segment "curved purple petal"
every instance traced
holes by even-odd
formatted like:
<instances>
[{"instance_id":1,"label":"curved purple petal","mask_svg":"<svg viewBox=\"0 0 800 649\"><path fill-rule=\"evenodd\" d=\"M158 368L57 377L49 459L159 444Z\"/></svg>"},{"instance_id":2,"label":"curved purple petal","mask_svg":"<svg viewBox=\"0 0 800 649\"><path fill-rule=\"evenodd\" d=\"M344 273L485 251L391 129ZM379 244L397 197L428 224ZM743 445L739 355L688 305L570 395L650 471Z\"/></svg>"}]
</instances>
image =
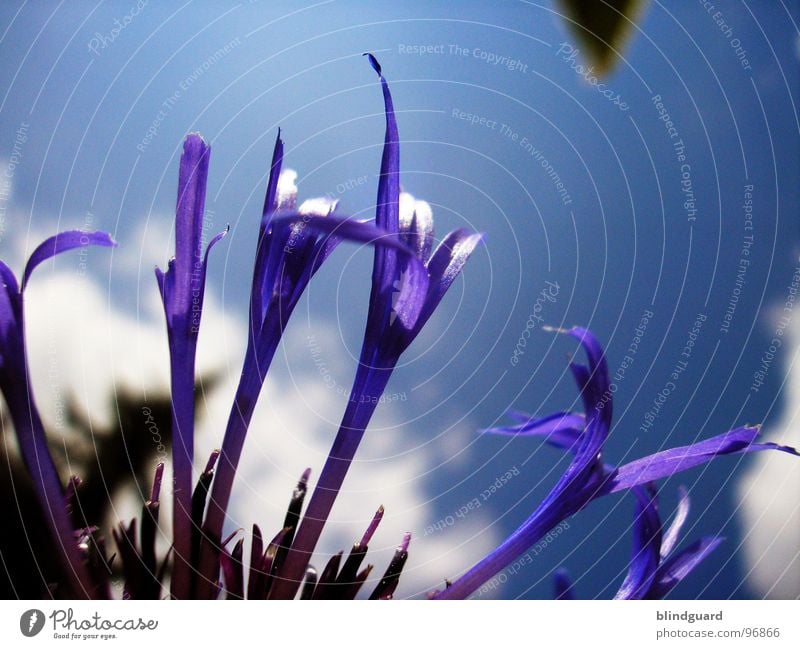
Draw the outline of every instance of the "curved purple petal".
<instances>
[{"instance_id":1,"label":"curved purple petal","mask_svg":"<svg viewBox=\"0 0 800 649\"><path fill-rule=\"evenodd\" d=\"M21 314L21 297L16 278L13 273L4 262L0 261L0 281L2 285L0 289L0 369L12 361L8 356L14 354L9 336L17 335Z\"/></svg>"},{"instance_id":2,"label":"curved purple petal","mask_svg":"<svg viewBox=\"0 0 800 649\"><path fill-rule=\"evenodd\" d=\"M722 455L741 454L765 450L776 450L795 455L800 455L794 448L771 443L755 443L760 431L760 427L742 427L690 445L665 450L631 462L618 468L610 478L606 488L608 493L618 492L639 485L672 475L706 463Z\"/></svg>"},{"instance_id":3,"label":"curved purple petal","mask_svg":"<svg viewBox=\"0 0 800 649\"><path fill-rule=\"evenodd\" d=\"M582 394L586 408L587 416L594 411L599 418L606 437L609 433L612 416L612 405L610 387L610 380L605 353L600 343L590 330L580 327L574 327L563 333L566 333L579 341L588 359L588 368L571 363L571 368L578 384L581 388Z\"/></svg>"},{"instance_id":4,"label":"curved purple petal","mask_svg":"<svg viewBox=\"0 0 800 649\"><path fill-rule=\"evenodd\" d=\"M601 496L631 488L639 492L641 486L709 461L721 455L746 453L765 450L777 450L798 455L794 448L770 443L755 443L759 428L745 427L688 446L667 450L629 463L618 469L603 464L601 454L604 442L609 432L611 419L611 405L607 365L602 347L588 330L577 327L563 333L568 333L580 341L589 361L587 368L577 365L573 367L578 385L582 386L587 407L585 427L577 439L578 443L574 458L553 489L535 511L507 538L496 548L443 591L434 594L435 599L463 599L513 561L551 529ZM643 507L643 523L637 526L636 555L643 557L635 561L621 596L642 596L645 581L662 559L661 554L671 550L685 518L688 502L683 499L664 546L655 522L654 510ZM666 592L716 547L718 541L710 538L667 560L649 586L645 596ZM556 420L564 414L556 413Z\"/></svg>"},{"instance_id":5,"label":"curved purple petal","mask_svg":"<svg viewBox=\"0 0 800 649\"><path fill-rule=\"evenodd\" d=\"M662 560L666 558L670 554L677 544L679 539L681 530L687 519L690 511L690 500L687 489L683 486L679 486L679 499L677 508L672 522L662 538L661 555Z\"/></svg>"},{"instance_id":6,"label":"curved purple petal","mask_svg":"<svg viewBox=\"0 0 800 649\"><path fill-rule=\"evenodd\" d=\"M716 549L724 541L722 537L713 536L700 539L676 555L667 560L659 569L656 577L647 595L647 599L662 599L681 581Z\"/></svg>"},{"instance_id":7,"label":"curved purple petal","mask_svg":"<svg viewBox=\"0 0 800 649\"><path fill-rule=\"evenodd\" d=\"M368 222L358 221L335 215L321 216L294 213L289 215L276 215L273 219L273 237L277 231L288 228L297 223L303 223L306 228L335 237L339 241L344 240L372 245L378 248L388 248L403 256L407 263L407 272L405 280L402 284L394 306L397 317L405 327L414 327L424 306L424 299L420 296L425 294L429 284L427 271L422 263L406 245L380 228Z\"/></svg>"},{"instance_id":8,"label":"curved purple petal","mask_svg":"<svg viewBox=\"0 0 800 649\"><path fill-rule=\"evenodd\" d=\"M376 225L383 230L391 234L397 234L399 230L399 199L400 193L399 170L399 136L392 98L387 82L382 73L381 66L371 53L365 53L371 65L379 77L383 93L386 127L380 174L377 200ZM380 268L380 273L390 273L391 269L388 263L386 268Z\"/></svg>"},{"instance_id":9,"label":"curved purple petal","mask_svg":"<svg viewBox=\"0 0 800 649\"><path fill-rule=\"evenodd\" d=\"M23 305L22 294L13 273L4 263L0 262L0 379L0 385L14 429L20 453L29 475L46 524L58 551L58 557L63 570L64 596L90 598L97 595L92 581L80 554L67 508L67 498L49 449L46 433L32 392L26 359ZM50 238L37 248L26 269L26 280L37 265L54 254L76 247L69 244L76 239L68 235L59 242L57 237Z\"/></svg>"},{"instance_id":10,"label":"curved purple petal","mask_svg":"<svg viewBox=\"0 0 800 649\"><path fill-rule=\"evenodd\" d=\"M430 279L424 317L416 329L420 329L431 315L461 271L478 244L483 240L484 235L462 228L450 232L437 247L433 253L427 265Z\"/></svg>"},{"instance_id":11,"label":"curved purple petal","mask_svg":"<svg viewBox=\"0 0 800 649\"><path fill-rule=\"evenodd\" d=\"M43 262L52 257L67 251L91 245L96 246L113 247L117 245L109 233L97 231L70 230L59 233L47 239L36 248L29 258L24 271L21 286L23 292L34 269Z\"/></svg>"},{"instance_id":12,"label":"curved purple petal","mask_svg":"<svg viewBox=\"0 0 800 649\"><path fill-rule=\"evenodd\" d=\"M391 237L396 237L399 231L399 200L400 192L399 169L399 135L391 93L379 63L371 53L365 53L371 65L379 77L384 100L385 126L384 143L378 185L375 224ZM395 282L399 279L400 274L396 251L380 247L375 249L372 277L372 287L365 339L365 347L372 348L379 338L381 330L388 322L392 306L391 300Z\"/></svg>"},{"instance_id":13,"label":"curved purple petal","mask_svg":"<svg viewBox=\"0 0 800 649\"><path fill-rule=\"evenodd\" d=\"M557 412L545 417L537 418L527 415L527 419L523 418L524 413L516 413L515 417L520 421L517 425L487 429L483 433L516 436L528 436L541 437L548 443L558 448L565 449L573 449L583 431L585 424L585 416L566 412Z\"/></svg>"},{"instance_id":14,"label":"curved purple petal","mask_svg":"<svg viewBox=\"0 0 800 649\"><path fill-rule=\"evenodd\" d=\"M628 572L624 581L614 598L623 600L640 599L645 598L655 578L661 559L662 527L658 509L656 492L651 484L646 487L640 487L633 489L636 500L633 540L632 557Z\"/></svg>"},{"instance_id":15,"label":"curved purple petal","mask_svg":"<svg viewBox=\"0 0 800 649\"><path fill-rule=\"evenodd\" d=\"M257 329L264 317L264 307L263 284L265 273L264 268L268 256L270 223L272 215L278 208L278 184L282 168L284 149L284 144L281 138L279 129L274 147L263 208L259 228L251 291L250 314L251 321L250 325L253 330Z\"/></svg>"}]
</instances>

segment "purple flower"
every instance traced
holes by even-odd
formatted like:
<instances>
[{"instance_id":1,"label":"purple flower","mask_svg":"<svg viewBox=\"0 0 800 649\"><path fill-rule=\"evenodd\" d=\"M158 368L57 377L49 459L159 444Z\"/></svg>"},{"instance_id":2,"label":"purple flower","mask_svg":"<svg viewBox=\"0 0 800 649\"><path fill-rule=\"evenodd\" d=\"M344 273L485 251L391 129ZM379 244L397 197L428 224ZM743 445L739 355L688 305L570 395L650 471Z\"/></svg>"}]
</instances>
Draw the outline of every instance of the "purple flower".
<instances>
[{"instance_id":1,"label":"purple flower","mask_svg":"<svg viewBox=\"0 0 800 649\"><path fill-rule=\"evenodd\" d=\"M681 530L687 519L690 507L689 495L684 487L679 488L679 501L673 520L668 529L664 531L659 513L657 493L653 483L631 489L636 501L633 538L632 557L627 574L614 599L628 600L635 599L662 599L683 579L722 543L723 538L716 536L704 537L676 553L675 548L679 540ZM574 588L565 570L559 568L554 575L555 589L555 599L574 599Z\"/></svg>"},{"instance_id":2,"label":"purple flower","mask_svg":"<svg viewBox=\"0 0 800 649\"><path fill-rule=\"evenodd\" d=\"M409 282L397 293L398 322L411 328L419 318L423 302L418 296L428 290L428 273L425 267L400 240L373 224L351 220L335 214L336 202L325 198L309 199L297 208L296 172L289 170L282 171L283 143L279 135L275 145L260 228L251 293L248 340L243 367L222 444L203 529L206 541L202 544L199 569L204 581L198 587L202 596L211 597L217 577L221 535L235 475L249 426L266 374L290 317L312 277L343 239L373 245L376 250L387 250L404 263Z\"/></svg>"},{"instance_id":3,"label":"purple flower","mask_svg":"<svg viewBox=\"0 0 800 649\"><path fill-rule=\"evenodd\" d=\"M392 247L375 246L371 291L363 344L350 398L339 429L284 567L274 597L292 597L296 591L360 442L397 362L427 322L483 236L461 228L450 232L434 251L432 246L434 233L432 213L428 205L400 192L399 175L399 136L391 94L378 61L370 54L366 54L379 77L383 93L386 125L377 199L375 225L393 238L397 238L413 251L414 257L404 256ZM416 281L411 270L418 262L425 267L428 286L408 287Z\"/></svg>"},{"instance_id":4,"label":"purple flower","mask_svg":"<svg viewBox=\"0 0 800 649\"><path fill-rule=\"evenodd\" d=\"M196 350L203 305L207 260L210 249L227 233L227 229L214 237L204 249L204 210L210 154L210 148L199 134L193 133L185 138L180 164L176 213L176 243L175 256L170 260L166 274L156 267L156 275L166 317L170 358L172 407L173 509L173 554L172 593L174 597L183 599L189 596L192 558L190 554L192 533L191 502L193 485L192 472L194 448L194 391Z\"/></svg>"},{"instance_id":5,"label":"purple flower","mask_svg":"<svg viewBox=\"0 0 800 649\"><path fill-rule=\"evenodd\" d=\"M612 404L609 376L604 351L593 335L586 329L576 327L564 332L579 340L587 355L589 365L569 364L584 402L584 414L560 413L543 418L515 416L522 423L506 428L492 429L491 433L542 436L556 446L569 449L575 455L566 470L550 493L533 513L503 543L444 590L433 594L435 599L460 599L466 597L519 556L557 524L576 513L596 498L612 493L632 489L636 490L640 500L643 485L710 461L722 455L740 454L764 450L777 450L799 455L795 449L770 443L756 443L759 427L742 427L697 443L660 452L634 461L617 468L603 463L603 446L610 431ZM630 575L624 587L624 593L643 595L650 592L651 586L664 593L675 584L669 580L680 578L715 547L715 541L703 540L674 559L665 570L662 581L654 582L658 567L652 548L638 552L643 558L634 562L635 575ZM643 547L659 545L654 539L653 504L644 504L643 509L647 526L637 528L637 545ZM652 576L651 583L647 583L643 575ZM670 548L677 529L668 542Z\"/></svg>"},{"instance_id":6,"label":"purple flower","mask_svg":"<svg viewBox=\"0 0 800 649\"><path fill-rule=\"evenodd\" d=\"M0 291L0 388L5 398L14 427L21 453L51 535L55 542L63 569L64 591L73 597L88 598L97 595L80 551L67 509L66 494L49 450L45 431L33 395L28 368L24 326L24 313L23 296L33 270L43 262L63 252L91 245L111 247L116 244L108 233L100 232L87 232L73 230L60 233L46 240L33 251L24 269L21 287L9 267L0 261L0 280L2 284Z\"/></svg>"},{"instance_id":7,"label":"purple flower","mask_svg":"<svg viewBox=\"0 0 800 649\"><path fill-rule=\"evenodd\" d=\"M289 318L310 279L338 242L301 225L276 227L275 215L280 211L296 212L297 187L293 184L297 174L290 170L282 172L283 144L279 134L275 145L259 232L251 293L248 339L243 366L223 440L203 529L204 538L197 563L201 576L196 595L211 597L218 574L219 544L230 495L249 424L269 367ZM335 202L318 199L302 204L301 215L326 217L335 209Z\"/></svg>"},{"instance_id":8,"label":"purple flower","mask_svg":"<svg viewBox=\"0 0 800 649\"><path fill-rule=\"evenodd\" d=\"M656 490L652 484L631 489L636 498L632 559L626 577L614 599L661 599L720 545L724 539L717 536L704 537L675 554L674 550L680 538L680 533L689 513L690 503L687 491L681 487L676 514L669 528L664 532L659 514Z\"/></svg>"}]
</instances>

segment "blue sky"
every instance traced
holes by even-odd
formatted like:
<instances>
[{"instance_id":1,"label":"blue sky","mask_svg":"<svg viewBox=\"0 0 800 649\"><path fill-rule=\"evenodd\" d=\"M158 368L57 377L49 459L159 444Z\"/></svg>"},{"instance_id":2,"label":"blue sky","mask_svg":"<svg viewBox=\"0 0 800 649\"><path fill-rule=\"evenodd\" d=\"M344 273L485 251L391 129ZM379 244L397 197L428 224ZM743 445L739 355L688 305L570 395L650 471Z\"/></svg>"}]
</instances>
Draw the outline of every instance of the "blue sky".
<instances>
[{"instance_id":1,"label":"blue sky","mask_svg":"<svg viewBox=\"0 0 800 649\"><path fill-rule=\"evenodd\" d=\"M382 102L374 74L359 54L375 51L391 84L400 123L402 186L432 205L439 233L465 224L488 236L426 332L410 350L388 391L405 393L406 450L444 457L439 466L414 478L430 501L432 523L451 514L512 468L521 472L482 507L499 534L510 532L547 492L562 466L557 453L529 440L492 439L474 431L497 423L509 407L543 413L570 407L577 397L565 364L576 345L535 325L515 365L510 361L533 312L553 326L589 326L606 345L612 372L622 364L645 314L651 313L635 354L618 385L608 460L634 457L748 423L769 422L780 415L782 374L780 352L756 392L752 381L776 331L773 308L783 302L798 259L798 11L778 3L725 3L717 20L698 2L647 5L617 68L600 83L627 106L623 109L580 76L581 54L571 60L562 44L581 49L550 2L458 3L392 2L141 2L124 0L100 3L2 3L0 16L0 163L14 166L0 248L5 257L30 227L37 233L60 227L106 228L143 262L130 270L119 255L90 255L88 265L114 307L135 312L153 291L152 260L167 260L171 242L148 240L144 231L169 227L182 137L199 130L213 145L208 201L210 228L232 224L231 235L212 257L208 289L220 308L244 318L256 227L274 137L282 127L288 165L297 170L301 198L334 193L345 213L366 217L374 200L383 134ZM581 597L612 595L628 560L631 501L617 499L595 504L504 587L504 596L548 597L552 568L564 564L574 574ZM732 488L743 461L727 460L664 485L664 512L671 512L678 483L688 484L696 502L693 535L723 533L729 540L675 595L685 597L750 597L737 547L742 535ZM346 361L335 369L337 382L349 383L363 330L371 256L354 248L340 253L318 276L292 324L302 335L320 323L336 327ZM738 298L728 327L723 325L735 290ZM301 355L290 362L307 367L315 360ZM654 401L664 389L669 394L654 412ZM743 256L751 262L736 282ZM742 205L752 199L752 221Z\"/></svg>"}]
</instances>

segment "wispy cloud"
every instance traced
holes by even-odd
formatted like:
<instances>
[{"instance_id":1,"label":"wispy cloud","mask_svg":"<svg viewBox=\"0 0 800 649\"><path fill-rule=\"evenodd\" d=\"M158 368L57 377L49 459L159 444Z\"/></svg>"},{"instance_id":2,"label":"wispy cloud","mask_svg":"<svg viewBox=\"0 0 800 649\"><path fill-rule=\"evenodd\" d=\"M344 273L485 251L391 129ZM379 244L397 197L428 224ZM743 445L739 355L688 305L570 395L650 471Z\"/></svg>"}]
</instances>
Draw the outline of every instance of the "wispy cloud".
<instances>
[{"instance_id":1,"label":"wispy cloud","mask_svg":"<svg viewBox=\"0 0 800 649\"><path fill-rule=\"evenodd\" d=\"M800 492L800 467L795 458L776 453L758 454L739 483L738 491L742 503L741 514L745 529L744 552L749 582L762 596L773 598L797 598L800 594L800 508L797 496ZM797 447L800 443L800 323L795 322L790 331L789 339L784 341L786 382L783 393L783 413L777 421L765 428L765 440Z\"/></svg>"}]
</instances>

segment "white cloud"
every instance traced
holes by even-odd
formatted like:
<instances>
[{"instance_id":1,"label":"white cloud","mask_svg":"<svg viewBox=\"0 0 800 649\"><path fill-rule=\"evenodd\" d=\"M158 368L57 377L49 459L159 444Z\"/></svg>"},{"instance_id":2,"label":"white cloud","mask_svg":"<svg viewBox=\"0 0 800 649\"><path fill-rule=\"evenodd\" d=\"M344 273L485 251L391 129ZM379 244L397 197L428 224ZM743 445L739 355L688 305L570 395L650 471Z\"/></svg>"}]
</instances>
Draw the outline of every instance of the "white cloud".
<instances>
[{"instance_id":1,"label":"white cloud","mask_svg":"<svg viewBox=\"0 0 800 649\"><path fill-rule=\"evenodd\" d=\"M403 426L405 402L390 402L380 405L347 477L322 536L314 564L321 570L328 556L340 550L347 552L363 532L380 504L387 510L370 547L367 561L376 565L370 580L380 579L405 531L413 532L410 555L397 596L421 595L467 568L500 541L482 515L472 515L461 525L426 538L422 531L436 519L427 492L428 471L436 456L436 445L418 448L411 431ZM300 327L288 329L284 345L286 355L292 363L291 370L283 364L283 351L279 351L252 422L234 490L229 529L241 527L247 530L256 522L266 537L271 537L280 527L293 487L306 466L312 468L311 488L325 460L346 401L337 388L325 383L314 366L296 371L294 360L309 355L307 335ZM203 423L199 458L206 456L221 443L237 375L227 376L225 387L210 397L208 419ZM329 368L337 368L336 381L347 385L349 361L333 328L314 324L314 341Z\"/></svg>"},{"instance_id":2,"label":"white cloud","mask_svg":"<svg viewBox=\"0 0 800 649\"><path fill-rule=\"evenodd\" d=\"M87 278L62 270L37 277L26 294L26 315L32 377L40 408L51 434L69 436L62 408L72 398L97 426L109 425L115 416L108 391L113 388L138 394L167 391L169 375L165 326L155 287L138 315L110 307L105 291ZM428 499L427 472L442 452L440 441L419 447L411 430L404 425L409 401L381 404L323 534L316 564L321 567L327 554L348 549L360 536L380 503L387 512L371 544L368 561L376 565L372 577L380 578L405 530L413 532L410 556L397 596L422 594L471 565L499 541L482 514L477 512L459 525L426 538L422 532L436 517ZM307 334L300 321L290 328L262 394L251 428L237 479L231 513L231 528L258 523L267 537L279 529L294 484L305 467L312 467L312 486L324 462L346 401L342 391L325 382L309 351ZM211 297L207 296L198 354L198 373L213 372L222 376L216 388L205 395L197 439L197 466L203 465L210 451L220 445L239 372L245 337L244 323L228 313L222 315ZM315 322L312 331L329 368L336 368L336 381L346 391L354 369L334 328ZM142 271L150 262L139 262L140 255L116 257L115 271ZM139 505L130 493L115 503L116 513L124 517L138 515ZM169 521L169 506L165 504L161 521Z\"/></svg>"},{"instance_id":3,"label":"white cloud","mask_svg":"<svg viewBox=\"0 0 800 649\"><path fill-rule=\"evenodd\" d=\"M800 492L800 461L785 453L758 453L737 487L742 504L741 513L745 528L744 553L750 582L765 598L797 598L800 594L800 507L797 496ZM784 338L786 382L783 394L784 411L780 419L764 430L764 440L800 447L800 324L796 323Z\"/></svg>"}]
</instances>

